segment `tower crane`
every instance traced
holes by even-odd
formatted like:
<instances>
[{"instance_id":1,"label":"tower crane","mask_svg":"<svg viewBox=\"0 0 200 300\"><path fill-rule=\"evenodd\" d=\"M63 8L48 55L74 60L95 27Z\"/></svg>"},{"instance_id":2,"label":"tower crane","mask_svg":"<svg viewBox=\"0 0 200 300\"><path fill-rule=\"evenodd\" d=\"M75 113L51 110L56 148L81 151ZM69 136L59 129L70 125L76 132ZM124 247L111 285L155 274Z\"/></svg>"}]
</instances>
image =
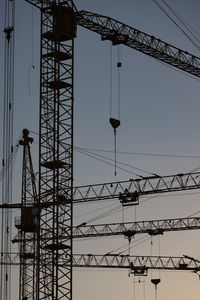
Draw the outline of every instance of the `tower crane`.
<instances>
[{"instance_id":1,"label":"tower crane","mask_svg":"<svg viewBox=\"0 0 200 300\"><path fill-rule=\"evenodd\" d=\"M194 172L196 173L176 174L177 175L159 176L157 175L153 176L135 179L131 179L127 181L113 182L83 186L74 187L73 194L73 202L76 203L93 201L97 201L109 199L119 199L123 206L131 205L135 205L139 203L139 197L144 195L159 194L171 192L187 190L196 189L200 188L200 172Z\"/></svg>"},{"instance_id":2,"label":"tower crane","mask_svg":"<svg viewBox=\"0 0 200 300\"><path fill-rule=\"evenodd\" d=\"M22 191L21 202L22 206L21 213L21 218L16 218L15 225L18 229L21 237L20 246L20 256L19 254L20 262L20 272L19 295L19 299L35 299L35 264L36 242L36 231L38 223L39 211L37 207L35 206L36 202L36 194L37 196L35 173L34 175L31 153L30 149L30 145L34 140L29 136L29 132L26 128L23 131L23 137L18 143L23 146L23 156L22 179Z\"/></svg>"},{"instance_id":3,"label":"tower crane","mask_svg":"<svg viewBox=\"0 0 200 300\"><path fill-rule=\"evenodd\" d=\"M123 206L134 205L139 204L139 197L141 196L159 194L181 191L195 190L200 188L200 172L195 172L191 173L183 173L172 175L162 176L158 176L158 175L134 179L130 179L125 181L110 182L79 186L75 186L73 189L73 203L81 203L105 200L117 199L121 202ZM10 205L6 203L1 205L0 204L0 208L21 208L21 203L14 203ZM52 194L52 188L50 188L41 194L40 198L45 198ZM65 190L60 190L60 193L65 193ZM40 196L36 196L37 198Z\"/></svg>"},{"instance_id":4,"label":"tower crane","mask_svg":"<svg viewBox=\"0 0 200 300\"><path fill-rule=\"evenodd\" d=\"M139 256L115 254L96 255L94 254L73 254L73 267L78 268L96 268L103 269L101 268L112 269L127 269L131 268L131 272L136 276L147 275L148 270L161 270L182 271L186 271L199 272L200 268L199 261L191 257L185 255L181 257L169 256ZM10 265L12 266L21 265L20 259L18 253L13 253L9 261L7 258L6 253L4 253L2 265ZM48 265L51 257L47 257L45 264ZM63 258L63 261L68 259L67 258Z\"/></svg>"},{"instance_id":5,"label":"tower crane","mask_svg":"<svg viewBox=\"0 0 200 300\"><path fill-rule=\"evenodd\" d=\"M83 223L73 228L73 238L78 238L101 237L106 237L110 236L123 235L125 236L130 235L133 237L137 234L148 234L151 236L164 234L164 232L180 231L189 230L195 230L200 229L200 217L193 217L191 218L164 219L162 220L151 220L143 221L129 222L105 224L94 224L88 225Z\"/></svg>"},{"instance_id":6,"label":"tower crane","mask_svg":"<svg viewBox=\"0 0 200 300\"><path fill-rule=\"evenodd\" d=\"M95 224L87 225L87 223L83 223L77 226L73 226L73 239L88 238L106 237L113 236L118 236L120 235L125 236L130 235L133 237L138 234L148 234L151 236L162 235L166 232L170 232L192 230L200 230L200 217L190 217L188 218L165 219L157 220L151 220L130 222L103 224ZM11 241L14 243L19 243L23 242L22 232L18 232L17 236ZM34 237L31 236L26 238L26 242L30 241L30 242L34 241Z\"/></svg>"},{"instance_id":7,"label":"tower crane","mask_svg":"<svg viewBox=\"0 0 200 300\"><path fill-rule=\"evenodd\" d=\"M80 189L73 191L73 118L74 84L73 68L74 64L74 40L76 36L76 26L80 25L101 35L102 40L111 40L113 45L122 44L126 45L200 78L200 59L195 56L129 26L108 17L77 10L72 0L61 1L57 0L25 0L40 9L41 15L40 99L39 157L39 174L38 195L34 204L38 208L39 216L35 236L36 259L35 266L36 281L35 284L35 300L49 299L53 300L72 299L72 268L74 264L73 255L73 204L76 200L76 193L80 193ZM133 203L138 197L138 193L146 193L146 184L155 179L157 183L154 188L150 183L148 191L161 192L160 183L164 185L165 191L173 190L174 179L179 190L195 188L199 188L198 174L194 173L194 177L189 174L180 174L172 177L170 187L159 177L130 181L129 184L137 185L131 193L123 188L120 192L120 200L125 206L130 199ZM92 192L91 198L99 199L103 194L101 189L97 197L90 185L87 195L79 194L81 201L87 200L87 196ZM106 186L107 200L113 194L115 199L119 197L119 192L112 188L112 193ZM116 190L120 185L115 184ZM192 184L188 185L190 179Z\"/></svg>"}]
</instances>

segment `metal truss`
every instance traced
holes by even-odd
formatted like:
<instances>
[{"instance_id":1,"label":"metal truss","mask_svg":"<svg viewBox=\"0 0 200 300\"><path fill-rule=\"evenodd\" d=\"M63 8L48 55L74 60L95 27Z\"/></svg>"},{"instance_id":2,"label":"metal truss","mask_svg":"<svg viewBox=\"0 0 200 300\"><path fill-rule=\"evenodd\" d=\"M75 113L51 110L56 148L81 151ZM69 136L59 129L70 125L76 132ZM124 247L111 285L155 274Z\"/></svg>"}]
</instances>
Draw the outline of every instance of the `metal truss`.
<instances>
[{"instance_id":1,"label":"metal truss","mask_svg":"<svg viewBox=\"0 0 200 300\"><path fill-rule=\"evenodd\" d=\"M186 257L178 257L156 256L135 256L112 254L105 255L81 254L73 255L73 263L74 267L95 268L118 268L122 269L131 268L134 274L140 273L141 270L155 269L170 270L187 270L194 271L198 272L200 269L200 265L195 259Z\"/></svg>"},{"instance_id":2,"label":"metal truss","mask_svg":"<svg viewBox=\"0 0 200 300\"><path fill-rule=\"evenodd\" d=\"M80 224L79 226L73 227L73 238L75 239L77 238L104 237L122 235L126 237L131 239L133 237L137 234L148 234L152 236L161 235L165 232L180 231L191 230L195 230L200 229L200 217L193 217L189 218L164 219L160 220L152 220L120 223L102 224L88 225L85 223ZM14 243L20 243L23 239L20 232L16 236L12 241ZM32 237L30 237L29 241L32 242Z\"/></svg>"},{"instance_id":3,"label":"metal truss","mask_svg":"<svg viewBox=\"0 0 200 300\"><path fill-rule=\"evenodd\" d=\"M33 171L33 167L30 148L30 145L33 141L33 139L29 137L29 131L25 128L23 131L23 139L19 141L19 144L23 146L23 157L22 180L22 188L21 205L22 203L21 217L15 219L15 226L18 228L21 238L19 246L20 252L19 259L20 257L20 265L19 288L19 299L27 299L31 297L31 299L35 300L36 292L35 288L36 286L35 260L36 244L36 228L38 213L37 215L38 209L36 209L34 216L32 213L34 210L34 205L36 205L36 189L35 176ZM26 206L30 206L27 210Z\"/></svg>"},{"instance_id":4,"label":"metal truss","mask_svg":"<svg viewBox=\"0 0 200 300\"><path fill-rule=\"evenodd\" d=\"M186 256L181 257L165 256L134 256L114 254L101 255L87 254L73 254L73 267L78 268L92 268L125 269L131 269L133 274L137 275L141 275L143 270L144 272L149 269L187 271L200 272L200 262L192 257ZM8 257L8 255L4 254L1 264L4 265L20 265L19 255L15 253ZM48 265L50 258L46 256L46 260L44 263ZM63 264L67 259L68 258L63 258Z\"/></svg>"},{"instance_id":5,"label":"metal truss","mask_svg":"<svg viewBox=\"0 0 200 300\"><path fill-rule=\"evenodd\" d=\"M90 12L86 11L79 11L77 14L77 24L101 35L102 40L108 40L112 41L113 45L122 44L132 48L155 58L170 65L189 73L197 77L200 77L200 58L193 55L189 53L171 45L151 35L145 33L134 28L124 24L112 18Z\"/></svg>"},{"instance_id":6,"label":"metal truss","mask_svg":"<svg viewBox=\"0 0 200 300\"><path fill-rule=\"evenodd\" d=\"M193 190L200 188L200 172L194 172L196 173L176 174L177 175L160 176L154 175L156 176L147 177L136 179L131 179L124 181L95 184L90 185L78 186L73 188L73 203L81 203L93 201L97 201L111 199L119 199L122 204L127 205L120 198L125 198L129 199L129 206L131 202L131 198L133 198L132 203L133 205L135 202L135 192L139 196L158 194L180 191ZM40 198L45 199L51 195L54 189L49 187L47 191L41 193ZM21 204L15 204L10 205L6 204L0 205L0 208L21 208ZM41 203L41 206L45 206L45 203ZM49 205L51 203L49 200Z\"/></svg>"},{"instance_id":7,"label":"metal truss","mask_svg":"<svg viewBox=\"0 0 200 300\"><path fill-rule=\"evenodd\" d=\"M195 189L200 189L200 172L194 172L196 173L176 174L178 175L160 176L156 175L154 176L137 179L131 179L127 181L114 182L82 186L75 187L73 191L73 201L77 203L82 202L96 201L116 198L119 199L121 195L127 195L129 202L136 191L139 196L143 195L156 194ZM133 197L133 205L135 200L135 197Z\"/></svg>"},{"instance_id":8,"label":"metal truss","mask_svg":"<svg viewBox=\"0 0 200 300\"><path fill-rule=\"evenodd\" d=\"M131 238L138 234L148 234L152 236L162 234L165 232L177 231L192 230L200 229L200 217L194 217L192 218L187 218L167 219L159 220L141 221L133 222L117 223L107 224L87 225L84 223L78 226L73 228L73 238L79 238L100 237L105 237L110 236L123 235L126 237Z\"/></svg>"},{"instance_id":9,"label":"metal truss","mask_svg":"<svg viewBox=\"0 0 200 300\"><path fill-rule=\"evenodd\" d=\"M72 0L63 1L55 0L48 1L38 0L27 1L41 10L41 53L40 66L40 111L39 156L39 190L37 206L40 210L39 224L37 233L36 270L36 300L49 299L53 300L72 299L72 204L73 180L73 103L74 99L73 92L73 74L74 40L76 33L76 27L74 14L75 8ZM51 194L46 194L51 188ZM45 263L48 256L48 265ZM45 197L40 196L45 193ZM64 261L63 257L68 258Z\"/></svg>"}]
</instances>

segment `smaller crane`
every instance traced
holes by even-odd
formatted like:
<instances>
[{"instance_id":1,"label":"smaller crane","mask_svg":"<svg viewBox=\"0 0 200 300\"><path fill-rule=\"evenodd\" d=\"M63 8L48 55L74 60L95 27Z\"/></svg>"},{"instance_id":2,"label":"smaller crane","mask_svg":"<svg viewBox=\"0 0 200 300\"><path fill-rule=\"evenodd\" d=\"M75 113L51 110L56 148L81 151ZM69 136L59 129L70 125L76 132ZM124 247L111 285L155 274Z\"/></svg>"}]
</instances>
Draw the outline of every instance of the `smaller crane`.
<instances>
[{"instance_id":1,"label":"smaller crane","mask_svg":"<svg viewBox=\"0 0 200 300\"><path fill-rule=\"evenodd\" d=\"M39 210L37 206L36 189L36 181L34 173L30 148L30 143L31 145L34 139L29 136L29 132L26 128L23 131L23 138L19 142L20 145L23 146L23 157L22 180L21 210L21 217L15 219L15 227L19 230L18 235L20 238L20 272L19 295L19 299L25 300L31 297L32 300L35 300L35 286L36 288L35 274L36 256L35 258L36 248L36 233L38 229Z\"/></svg>"}]
</instances>

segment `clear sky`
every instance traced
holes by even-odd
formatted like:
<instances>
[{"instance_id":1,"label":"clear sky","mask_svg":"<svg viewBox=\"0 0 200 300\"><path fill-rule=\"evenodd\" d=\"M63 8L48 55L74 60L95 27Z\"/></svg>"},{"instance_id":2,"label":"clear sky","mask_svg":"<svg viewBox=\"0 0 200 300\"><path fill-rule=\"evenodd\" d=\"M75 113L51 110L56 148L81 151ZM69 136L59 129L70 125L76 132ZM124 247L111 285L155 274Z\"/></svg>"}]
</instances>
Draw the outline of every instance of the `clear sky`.
<instances>
[{"instance_id":1,"label":"clear sky","mask_svg":"<svg viewBox=\"0 0 200 300\"><path fill-rule=\"evenodd\" d=\"M117 136L117 150L124 152L200 156L200 141L199 137L200 121L199 80L124 46L120 46L121 76L121 104L120 117L121 123ZM101 40L99 35L79 27L75 45L75 116L74 141L76 147L106 150L113 150L113 131L109 123L110 79L110 42ZM17 0L16 5L15 51L15 87L14 140L15 142L24 127L38 133L39 99L39 36L40 22L39 13L23 0ZM111 17L161 39L175 46L192 53L200 57L200 53L159 8L150 0L75 0L78 10L83 9ZM122 300L134 300L134 285L136 299L155 299L153 286L150 282L151 274L146 278L128 277L127 271L74 270L74 300ZM137 207L136 216L137 220L186 217L200 210L199 193L182 193L150 199ZM200 166L200 159L171 157L118 154L117 161L160 175L174 174L188 172ZM74 169L75 185L98 183L135 178L138 176L119 169L114 177L114 167L82 154L75 150ZM198 276L191 273L181 272L153 272L152 277L161 277L161 282L158 287L158 299L195 300L199 298L200 285ZM179 256L186 254L197 258L200 254L198 231L166 233L160 238L160 255ZM94 253L103 254L128 244L127 240L121 238L97 239L75 242L75 253ZM200 32L200 2L196 0L167 0L168 4L198 32ZM102 205L92 204L74 207L74 225L88 221L108 210L116 207L120 204L116 200ZM3 22L4 16L3 1L0 3L0 96L3 100L3 55L4 45ZM131 249L131 255L158 255L158 238L154 238L152 250L149 240ZM20 202L20 187L22 150L19 150L14 171L14 202ZM113 46L113 82L112 86L113 98L113 111L116 112L117 104L117 74L118 48ZM98 219L95 223L122 222L122 211L105 218ZM33 147L34 169L38 170L38 136L33 134L35 141ZM125 221L135 221L135 208L129 208L125 213ZM127 170L136 174L149 175L135 169L121 166ZM94 152L112 159L114 155L106 152ZM12 300L17 298L13 287ZM3 101L1 99L1 118L2 120ZM18 278L15 271L12 279ZM13 236L17 233L13 229ZM33 28L31 21L33 15Z\"/></svg>"}]
</instances>

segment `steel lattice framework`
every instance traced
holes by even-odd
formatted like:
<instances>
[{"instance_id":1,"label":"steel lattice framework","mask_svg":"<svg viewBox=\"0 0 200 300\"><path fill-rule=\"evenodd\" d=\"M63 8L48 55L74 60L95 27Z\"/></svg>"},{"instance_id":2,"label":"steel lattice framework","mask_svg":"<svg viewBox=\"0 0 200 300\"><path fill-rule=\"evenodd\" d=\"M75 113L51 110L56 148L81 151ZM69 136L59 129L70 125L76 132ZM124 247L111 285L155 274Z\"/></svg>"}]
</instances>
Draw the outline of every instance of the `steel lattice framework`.
<instances>
[{"instance_id":1,"label":"steel lattice framework","mask_svg":"<svg viewBox=\"0 0 200 300\"><path fill-rule=\"evenodd\" d=\"M200 77L200 58L193 55L189 53L171 45L151 35L145 33L134 28L124 24L112 18L86 11L79 11L77 14L77 24L101 35L102 40L108 40L112 41L113 45L122 44L132 48L157 59L168 64L191 74L195 76Z\"/></svg>"},{"instance_id":2,"label":"steel lattice framework","mask_svg":"<svg viewBox=\"0 0 200 300\"><path fill-rule=\"evenodd\" d=\"M113 236L122 235L128 238L132 238L137 234L148 234L152 236L162 234L165 232L178 231L192 230L196 230L200 229L200 217L193 217L189 218L164 219L160 220L152 220L132 222L117 223L105 224L97 224L87 225L85 222L73 228L73 239L78 238L106 237ZM12 241L14 243L18 243L24 240L22 236L20 231ZM30 237L29 241L32 242L32 237Z\"/></svg>"},{"instance_id":3,"label":"steel lattice framework","mask_svg":"<svg viewBox=\"0 0 200 300\"><path fill-rule=\"evenodd\" d=\"M125 195L127 191L130 197L134 192L137 192L138 196L158 194L180 191L193 190L200 188L200 172L196 172L194 173L178 174L174 175L162 176L154 176L135 179L131 179L124 181L113 182L97 184L86 185L82 186L77 186L73 188L73 203L81 203L93 201L97 201L109 199L120 199L120 194ZM40 194L40 199L46 198L53 193L53 188L48 187L48 190ZM21 208L21 204L15 204L10 205L6 204L0 205L0 208ZM64 190L59 190L62 192ZM41 206L46 204L41 204Z\"/></svg>"},{"instance_id":4,"label":"steel lattice framework","mask_svg":"<svg viewBox=\"0 0 200 300\"><path fill-rule=\"evenodd\" d=\"M111 268L130 268L137 273L142 269L155 269L176 270L188 270L199 271L199 262L192 258L181 257L147 256L135 256L112 254L104 255L82 254L73 255L73 265L76 267Z\"/></svg>"},{"instance_id":5,"label":"steel lattice framework","mask_svg":"<svg viewBox=\"0 0 200 300\"><path fill-rule=\"evenodd\" d=\"M39 189L38 206L40 209L40 220L39 229L37 232L37 251L36 276L37 280L36 295L36 300L49 299L56 300L58 299L72 299L72 201L73 179L73 57L74 39L76 34L76 30L74 12L75 8L72 0L62 1L33 1L27 1L41 9L41 51L40 74L40 128L39 151ZM48 196L41 198L40 194L45 193L51 188L51 192ZM48 256L48 264L45 263Z\"/></svg>"},{"instance_id":6,"label":"steel lattice framework","mask_svg":"<svg viewBox=\"0 0 200 300\"><path fill-rule=\"evenodd\" d=\"M162 234L165 232L175 231L194 230L200 229L200 217L194 217L192 218L179 218L173 219L151 220L147 221L127 222L122 223L102 224L90 225L82 224L78 226L73 228L73 237L76 238L102 237L121 235L123 235L126 237L133 237L137 234L148 234L152 236L155 235Z\"/></svg>"},{"instance_id":7,"label":"steel lattice framework","mask_svg":"<svg viewBox=\"0 0 200 300\"><path fill-rule=\"evenodd\" d=\"M142 272L148 271L148 269L172 270L177 271L189 271L200 272L200 261L193 258L186 256L182 257L168 256L134 256L115 254L98 255L90 254L73 254L73 267L78 268L96 268L119 269L130 269L134 275L142 275ZM8 256L5 252L2 258L2 265L20 265L19 255L17 253ZM47 257L45 264L48 265L51 259ZM67 260L66 258L63 260Z\"/></svg>"},{"instance_id":8,"label":"steel lattice framework","mask_svg":"<svg viewBox=\"0 0 200 300\"><path fill-rule=\"evenodd\" d=\"M21 237L20 244L20 276L19 295L19 299L25 299L31 297L32 300L35 300L35 289L36 285L35 270L36 235L37 217L37 210L35 215L32 219L32 210L36 202L36 189L35 176L33 171L33 167L30 149L30 145L33 141L33 139L29 137L29 131L25 129L23 131L23 139L19 141L19 144L23 146L23 158L22 181L22 192L21 201L23 208L21 211L21 218L16 218L15 223L16 227L19 229L19 233ZM26 209L28 205L30 208Z\"/></svg>"},{"instance_id":9,"label":"steel lattice framework","mask_svg":"<svg viewBox=\"0 0 200 300\"><path fill-rule=\"evenodd\" d=\"M126 192L133 193L136 191L139 195L144 195L164 193L170 192L187 190L196 189L200 189L200 175L199 171L194 173L180 174L165 176L156 176L147 177L136 179L131 179L127 181L113 182L83 186L79 186L74 188L73 195L74 202L81 202L96 201L110 199L119 198L120 193L123 194Z\"/></svg>"}]
</instances>

